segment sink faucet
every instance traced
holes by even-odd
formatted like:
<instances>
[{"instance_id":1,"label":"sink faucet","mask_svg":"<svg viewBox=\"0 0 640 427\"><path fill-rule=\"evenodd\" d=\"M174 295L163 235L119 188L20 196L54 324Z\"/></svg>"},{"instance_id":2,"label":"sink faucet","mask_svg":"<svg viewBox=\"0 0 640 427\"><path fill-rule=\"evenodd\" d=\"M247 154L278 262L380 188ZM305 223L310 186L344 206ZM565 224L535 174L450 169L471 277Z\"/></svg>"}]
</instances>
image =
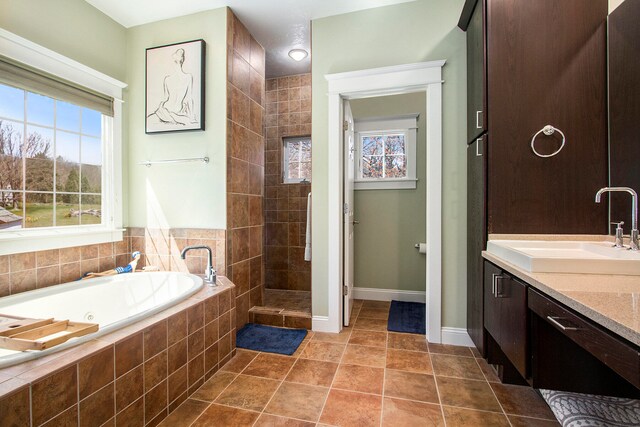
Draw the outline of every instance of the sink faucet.
<instances>
[{"instance_id":1,"label":"sink faucet","mask_svg":"<svg viewBox=\"0 0 640 427\"><path fill-rule=\"evenodd\" d=\"M203 249L208 252L207 263L204 281L211 286L216 286L216 271L212 267L212 251L209 246L201 245L194 245L192 246L188 246L183 249L181 253L181 259L185 260L187 251L198 249Z\"/></svg>"},{"instance_id":2,"label":"sink faucet","mask_svg":"<svg viewBox=\"0 0 640 427\"><path fill-rule=\"evenodd\" d=\"M626 187L603 187L596 193L595 200L596 203L600 203L601 199L601 195L606 192L626 192L632 195L632 228L630 236L630 249L635 251L640 249L639 243L638 220L638 196L636 192L632 188Z\"/></svg>"}]
</instances>

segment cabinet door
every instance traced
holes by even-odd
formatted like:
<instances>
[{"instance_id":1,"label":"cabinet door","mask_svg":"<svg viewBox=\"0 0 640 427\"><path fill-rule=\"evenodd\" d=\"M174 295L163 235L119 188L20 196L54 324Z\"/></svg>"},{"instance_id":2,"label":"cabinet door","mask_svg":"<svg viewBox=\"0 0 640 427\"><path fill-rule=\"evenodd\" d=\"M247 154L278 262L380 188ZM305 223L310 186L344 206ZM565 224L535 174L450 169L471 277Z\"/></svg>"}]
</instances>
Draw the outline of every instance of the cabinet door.
<instances>
[{"instance_id":1,"label":"cabinet door","mask_svg":"<svg viewBox=\"0 0 640 427\"><path fill-rule=\"evenodd\" d=\"M500 299L501 309L501 333L498 342L502 350L509 359L524 378L526 378L528 365L527 360L528 327L527 316L527 286L516 279L511 277L505 277L505 279L496 281L496 296Z\"/></svg>"},{"instance_id":2,"label":"cabinet door","mask_svg":"<svg viewBox=\"0 0 640 427\"><path fill-rule=\"evenodd\" d=\"M478 0L472 15L466 32L467 42L467 107L468 111L467 120L467 142L471 142L486 130L486 116L485 89L486 85L485 48L485 37L484 0Z\"/></svg>"},{"instance_id":3,"label":"cabinet door","mask_svg":"<svg viewBox=\"0 0 640 427\"><path fill-rule=\"evenodd\" d=\"M501 320L501 302L503 300L496 295L496 289L498 282L504 281L505 277L502 270L490 263L485 261L484 266L484 327L497 343L500 344L502 331Z\"/></svg>"},{"instance_id":4,"label":"cabinet door","mask_svg":"<svg viewBox=\"0 0 640 427\"><path fill-rule=\"evenodd\" d=\"M502 0L487 2L487 77L488 127L492 140L488 152L488 232L507 234L607 234L607 218L606 203L597 204L593 202L596 191L607 184L606 34L607 0ZM566 143L561 152L554 157L538 158L531 149L531 138L546 125L552 125L565 133ZM535 146L540 153L549 154L560 146L562 136L558 132L549 136L540 133Z\"/></svg>"},{"instance_id":5,"label":"cabinet door","mask_svg":"<svg viewBox=\"0 0 640 427\"><path fill-rule=\"evenodd\" d=\"M481 253L486 246L485 195L485 175L486 171L485 164L486 135L475 140L467 149L467 329L470 336L480 353L484 355L483 306L483 261Z\"/></svg>"}]
</instances>

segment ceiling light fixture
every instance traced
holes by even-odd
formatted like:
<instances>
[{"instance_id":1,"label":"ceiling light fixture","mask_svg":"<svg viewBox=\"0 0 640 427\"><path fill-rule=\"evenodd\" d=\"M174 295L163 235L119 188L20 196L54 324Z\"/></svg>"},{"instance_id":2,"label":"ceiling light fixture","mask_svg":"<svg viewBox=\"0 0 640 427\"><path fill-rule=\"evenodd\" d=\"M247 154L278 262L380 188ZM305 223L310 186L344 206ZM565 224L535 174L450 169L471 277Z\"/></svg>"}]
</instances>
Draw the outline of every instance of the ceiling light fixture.
<instances>
[{"instance_id":1,"label":"ceiling light fixture","mask_svg":"<svg viewBox=\"0 0 640 427\"><path fill-rule=\"evenodd\" d=\"M293 59L298 62L306 58L308 55L307 51L302 49L293 49L288 52L289 56Z\"/></svg>"}]
</instances>

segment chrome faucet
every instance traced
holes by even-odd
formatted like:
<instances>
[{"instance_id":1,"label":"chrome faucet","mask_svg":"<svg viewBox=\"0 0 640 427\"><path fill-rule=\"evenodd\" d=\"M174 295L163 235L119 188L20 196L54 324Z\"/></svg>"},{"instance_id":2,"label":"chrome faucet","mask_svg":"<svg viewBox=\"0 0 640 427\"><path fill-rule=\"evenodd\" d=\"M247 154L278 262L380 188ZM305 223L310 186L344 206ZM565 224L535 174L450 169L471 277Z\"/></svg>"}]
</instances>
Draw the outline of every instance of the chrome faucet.
<instances>
[{"instance_id":1,"label":"chrome faucet","mask_svg":"<svg viewBox=\"0 0 640 427\"><path fill-rule=\"evenodd\" d=\"M216 272L212 266L212 251L209 246L201 245L194 245L192 246L188 246L183 249L181 253L181 259L185 260L187 251L198 249L203 249L208 252L207 263L204 280L210 286L216 286Z\"/></svg>"},{"instance_id":2,"label":"chrome faucet","mask_svg":"<svg viewBox=\"0 0 640 427\"><path fill-rule=\"evenodd\" d=\"M636 192L632 188L626 187L603 187L596 193L595 200L596 203L600 203L601 199L601 195L606 192L626 192L632 195L632 229L630 235L630 249L635 251L640 249L639 243L638 220L638 196Z\"/></svg>"}]
</instances>

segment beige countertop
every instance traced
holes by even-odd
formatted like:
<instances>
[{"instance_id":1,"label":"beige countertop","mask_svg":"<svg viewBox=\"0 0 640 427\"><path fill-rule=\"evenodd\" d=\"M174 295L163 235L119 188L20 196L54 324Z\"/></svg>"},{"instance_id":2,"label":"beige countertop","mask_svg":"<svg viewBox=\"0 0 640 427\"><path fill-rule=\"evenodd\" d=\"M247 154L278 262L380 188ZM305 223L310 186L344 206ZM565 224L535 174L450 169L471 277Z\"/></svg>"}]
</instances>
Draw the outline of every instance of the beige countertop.
<instances>
[{"instance_id":1,"label":"beige countertop","mask_svg":"<svg viewBox=\"0 0 640 427\"><path fill-rule=\"evenodd\" d=\"M481 255L486 259L563 304L569 307L605 328L625 338L640 347L640 276L584 274L548 273L532 273L522 269L484 250ZM507 237L513 239L513 236Z\"/></svg>"}]
</instances>

